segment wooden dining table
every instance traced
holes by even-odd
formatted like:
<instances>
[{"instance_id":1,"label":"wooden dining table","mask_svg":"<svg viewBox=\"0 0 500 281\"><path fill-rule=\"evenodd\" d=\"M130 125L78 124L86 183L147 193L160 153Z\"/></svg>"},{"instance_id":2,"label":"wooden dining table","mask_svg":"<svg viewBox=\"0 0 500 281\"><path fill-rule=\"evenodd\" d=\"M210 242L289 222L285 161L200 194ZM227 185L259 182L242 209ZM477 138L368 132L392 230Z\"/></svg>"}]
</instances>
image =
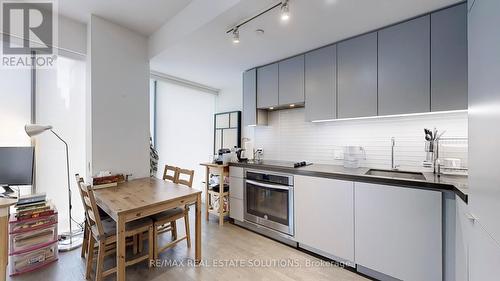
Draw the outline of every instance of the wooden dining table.
<instances>
[{"instance_id":1,"label":"wooden dining table","mask_svg":"<svg viewBox=\"0 0 500 281\"><path fill-rule=\"evenodd\" d=\"M122 281L126 280L126 262L125 258L126 254L126 246L125 227L126 223L132 221L159 213L163 211L177 207L183 207L189 204L195 203L196 208L195 217L195 262L201 262L201 191L185 186L169 182L155 178L149 177L131 180L120 184L114 187L108 187L95 190L95 194L97 205L107 213L117 224L117 280Z\"/></svg>"}]
</instances>

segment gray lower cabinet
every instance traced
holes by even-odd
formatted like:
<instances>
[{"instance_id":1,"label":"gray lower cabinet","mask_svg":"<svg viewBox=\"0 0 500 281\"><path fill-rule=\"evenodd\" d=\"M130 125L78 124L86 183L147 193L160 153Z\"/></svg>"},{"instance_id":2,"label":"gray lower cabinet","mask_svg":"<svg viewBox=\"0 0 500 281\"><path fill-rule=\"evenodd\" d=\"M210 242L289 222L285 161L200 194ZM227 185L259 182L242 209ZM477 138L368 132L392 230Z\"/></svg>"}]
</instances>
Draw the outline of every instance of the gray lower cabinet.
<instances>
[{"instance_id":1,"label":"gray lower cabinet","mask_svg":"<svg viewBox=\"0 0 500 281\"><path fill-rule=\"evenodd\" d=\"M230 167L229 176L229 211L229 216L234 219L240 221L244 221L244 204L243 200L244 198L243 194L244 190L244 182L243 175L244 171L243 168L235 167Z\"/></svg>"},{"instance_id":2,"label":"gray lower cabinet","mask_svg":"<svg viewBox=\"0 0 500 281\"><path fill-rule=\"evenodd\" d=\"M277 106L279 105L279 80L278 63L273 63L273 64L257 68L257 109L264 109Z\"/></svg>"},{"instance_id":3,"label":"gray lower cabinet","mask_svg":"<svg viewBox=\"0 0 500 281\"><path fill-rule=\"evenodd\" d=\"M304 55L300 55L279 62L279 98L278 100L280 105L300 104L305 102L304 101Z\"/></svg>"},{"instance_id":4,"label":"gray lower cabinet","mask_svg":"<svg viewBox=\"0 0 500 281\"><path fill-rule=\"evenodd\" d=\"M336 64L337 64L336 57L337 47L336 45L332 45L310 52L305 55L305 117L306 121L334 119L337 117L337 110L336 97L337 93Z\"/></svg>"},{"instance_id":5,"label":"gray lower cabinet","mask_svg":"<svg viewBox=\"0 0 500 281\"><path fill-rule=\"evenodd\" d=\"M455 199L456 203L455 226L455 268L454 281L469 281L469 255L470 235L473 225L473 223L470 218L469 211L467 205L463 200L456 196Z\"/></svg>"},{"instance_id":6,"label":"gray lower cabinet","mask_svg":"<svg viewBox=\"0 0 500 281\"><path fill-rule=\"evenodd\" d=\"M430 17L427 15L393 26L378 31L378 115L384 115L430 112Z\"/></svg>"},{"instance_id":7,"label":"gray lower cabinet","mask_svg":"<svg viewBox=\"0 0 500 281\"><path fill-rule=\"evenodd\" d=\"M231 176L229 177L230 181L229 185L230 193L230 197L243 200L244 180L244 179Z\"/></svg>"},{"instance_id":8,"label":"gray lower cabinet","mask_svg":"<svg viewBox=\"0 0 500 281\"><path fill-rule=\"evenodd\" d=\"M355 182L355 255L358 269L365 273L367 269L401 280L410 281L442 281L443 254L442 239L442 192Z\"/></svg>"},{"instance_id":9,"label":"gray lower cabinet","mask_svg":"<svg viewBox=\"0 0 500 281\"><path fill-rule=\"evenodd\" d=\"M306 249L339 261L346 262L347 265L354 266L354 213L353 182L322 178L303 176L294 176L295 228L295 240L299 242L299 246Z\"/></svg>"},{"instance_id":10,"label":"gray lower cabinet","mask_svg":"<svg viewBox=\"0 0 500 281\"><path fill-rule=\"evenodd\" d=\"M481 224L480 217L479 220L475 221L470 230L469 255L469 281L497 280L500 275L500 246L499 242L492 238L492 234L485 230L485 226Z\"/></svg>"},{"instance_id":11,"label":"gray lower cabinet","mask_svg":"<svg viewBox=\"0 0 500 281\"><path fill-rule=\"evenodd\" d=\"M465 3L460 5L436 12L431 14L431 111L456 110L467 109L467 49L467 8Z\"/></svg>"},{"instance_id":12,"label":"gray lower cabinet","mask_svg":"<svg viewBox=\"0 0 500 281\"><path fill-rule=\"evenodd\" d=\"M235 220L240 221L244 221L244 213L243 208L244 210L243 200L232 197L230 197L229 200L230 209L229 216Z\"/></svg>"},{"instance_id":13,"label":"gray lower cabinet","mask_svg":"<svg viewBox=\"0 0 500 281\"><path fill-rule=\"evenodd\" d=\"M365 35L344 41L337 45L338 73L338 118L346 118L372 116L377 116L377 32L373 32Z\"/></svg>"}]
</instances>

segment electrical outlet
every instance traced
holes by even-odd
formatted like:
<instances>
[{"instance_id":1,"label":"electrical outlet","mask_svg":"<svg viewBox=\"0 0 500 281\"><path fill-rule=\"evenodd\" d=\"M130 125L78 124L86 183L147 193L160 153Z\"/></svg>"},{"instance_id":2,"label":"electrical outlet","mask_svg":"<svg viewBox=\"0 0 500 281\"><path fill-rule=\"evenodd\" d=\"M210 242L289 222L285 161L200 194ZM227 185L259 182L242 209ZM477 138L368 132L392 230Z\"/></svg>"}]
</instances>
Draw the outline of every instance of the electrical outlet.
<instances>
[{"instance_id":1,"label":"electrical outlet","mask_svg":"<svg viewBox=\"0 0 500 281\"><path fill-rule=\"evenodd\" d=\"M334 159L337 160L343 160L344 158L344 154L342 149L334 149Z\"/></svg>"}]
</instances>

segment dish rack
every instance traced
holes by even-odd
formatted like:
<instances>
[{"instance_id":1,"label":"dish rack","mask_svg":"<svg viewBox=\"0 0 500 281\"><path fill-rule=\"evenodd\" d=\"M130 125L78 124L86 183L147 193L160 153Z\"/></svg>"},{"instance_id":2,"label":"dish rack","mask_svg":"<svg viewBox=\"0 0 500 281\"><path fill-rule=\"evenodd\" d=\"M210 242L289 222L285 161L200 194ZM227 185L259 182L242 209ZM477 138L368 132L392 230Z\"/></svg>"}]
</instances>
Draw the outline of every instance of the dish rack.
<instances>
[{"instance_id":1,"label":"dish rack","mask_svg":"<svg viewBox=\"0 0 500 281\"><path fill-rule=\"evenodd\" d=\"M17 218L15 214L12 214L9 221L9 235L10 239L9 258L9 262L10 276L14 276L39 269L58 260L58 232L57 230L58 216L57 212L54 208L54 212L36 217L32 218L22 219Z\"/></svg>"},{"instance_id":2,"label":"dish rack","mask_svg":"<svg viewBox=\"0 0 500 281\"><path fill-rule=\"evenodd\" d=\"M451 158L456 159L461 163L455 166L448 166L444 164L439 164L439 170L441 174L452 175L468 175L468 139L465 137L442 137L436 141L437 148L439 152L439 163L445 163L445 159Z\"/></svg>"}]
</instances>

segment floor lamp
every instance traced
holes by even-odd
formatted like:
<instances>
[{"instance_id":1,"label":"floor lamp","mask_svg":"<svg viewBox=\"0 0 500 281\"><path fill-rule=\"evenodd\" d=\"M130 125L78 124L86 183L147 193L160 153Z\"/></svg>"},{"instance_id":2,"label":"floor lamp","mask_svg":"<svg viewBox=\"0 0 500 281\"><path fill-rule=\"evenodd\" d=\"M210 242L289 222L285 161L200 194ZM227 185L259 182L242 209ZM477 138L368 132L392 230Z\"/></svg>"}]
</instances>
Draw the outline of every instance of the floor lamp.
<instances>
[{"instance_id":1,"label":"floor lamp","mask_svg":"<svg viewBox=\"0 0 500 281\"><path fill-rule=\"evenodd\" d=\"M75 237L72 229L72 200L70 184L69 163L68 145L66 141L62 138L55 132L52 129L53 127L49 125L44 125L30 124L25 126L25 131L28 136L32 137L40 134L46 131L52 132L59 140L63 142L65 146L66 156L66 164L67 180L69 212L69 235L63 239L59 241L59 251L69 251L82 246L83 238L79 236Z\"/></svg>"}]
</instances>

